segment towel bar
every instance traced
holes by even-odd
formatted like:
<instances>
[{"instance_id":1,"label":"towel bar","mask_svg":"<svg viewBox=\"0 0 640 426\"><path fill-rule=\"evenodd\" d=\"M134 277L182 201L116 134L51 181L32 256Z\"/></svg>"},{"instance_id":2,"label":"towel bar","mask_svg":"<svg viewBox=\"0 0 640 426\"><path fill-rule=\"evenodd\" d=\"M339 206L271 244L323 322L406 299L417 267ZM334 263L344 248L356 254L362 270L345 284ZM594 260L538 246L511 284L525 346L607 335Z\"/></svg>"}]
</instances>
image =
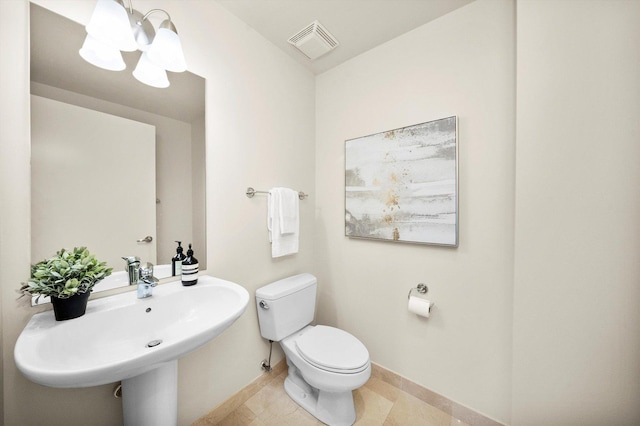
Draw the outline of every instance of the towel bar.
<instances>
[{"instance_id":1,"label":"towel bar","mask_svg":"<svg viewBox=\"0 0 640 426\"><path fill-rule=\"evenodd\" d=\"M256 190L252 187L248 187L246 191L246 195L248 198L252 198L256 193L267 194L270 192L266 191L262 191ZM310 194L307 194L299 190L298 195L298 196L300 200L304 200Z\"/></svg>"}]
</instances>

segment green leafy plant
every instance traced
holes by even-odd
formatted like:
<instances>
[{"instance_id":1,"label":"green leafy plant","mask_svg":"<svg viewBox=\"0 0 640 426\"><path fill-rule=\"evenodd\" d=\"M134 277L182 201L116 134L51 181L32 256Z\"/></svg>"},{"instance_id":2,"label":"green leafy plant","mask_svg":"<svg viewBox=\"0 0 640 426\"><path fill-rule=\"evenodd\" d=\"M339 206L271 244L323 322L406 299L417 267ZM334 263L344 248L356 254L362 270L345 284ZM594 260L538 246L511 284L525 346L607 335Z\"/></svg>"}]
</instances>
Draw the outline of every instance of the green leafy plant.
<instances>
[{"instance_id":1,"label":"green leafy plant","mask_svg":"<svg viewBox=\"0 0 640 426\"><path fill-rule=\"evenodd\" d=\"M99 262L95 255L91 254L85 247L75 247L70 251L62 248L55 256L37 263L31 267L31 276L27 283L23 283L20 289L23 294L42 296L51 296L63 299L78 294L89 292L100 281L112 273L112 268L108 268L105 262Z\"/></svg>"}]
</instances>

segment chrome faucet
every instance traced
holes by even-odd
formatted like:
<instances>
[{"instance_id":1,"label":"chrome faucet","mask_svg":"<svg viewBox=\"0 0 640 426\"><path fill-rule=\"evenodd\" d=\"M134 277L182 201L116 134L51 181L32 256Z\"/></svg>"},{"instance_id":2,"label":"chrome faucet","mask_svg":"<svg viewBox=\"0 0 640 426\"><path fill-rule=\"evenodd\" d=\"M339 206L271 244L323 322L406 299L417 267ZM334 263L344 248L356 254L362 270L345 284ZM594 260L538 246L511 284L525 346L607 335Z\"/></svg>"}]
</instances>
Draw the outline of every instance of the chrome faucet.
<instances>
[{"instance_id":1,"label":"chrome faucet","mask_svg":"<svg viewBox=\"0 0 640 426\"><path fill-rule=\"evenodd\" d=\"M129 285L137 285L137 296L139 299L152 296L153 287L155 287L159 281L158 279L153 276L153 264L147 262L142 268L139 257L130 256L121 258L127 262L126 270L128 273L129 281Z\"/></svg>"},{"instance_id":2,"label":"chrome faucet","mask_svg":"<svg viewBox=\"0 0 640 426\"><path fill-rule=\"evenodd\" d=\"M139 277L140 257L128 256L130 257L121 257L127 264L126 270L128 273L129 285L137 284Z\"/></svg>"}]
</instances>

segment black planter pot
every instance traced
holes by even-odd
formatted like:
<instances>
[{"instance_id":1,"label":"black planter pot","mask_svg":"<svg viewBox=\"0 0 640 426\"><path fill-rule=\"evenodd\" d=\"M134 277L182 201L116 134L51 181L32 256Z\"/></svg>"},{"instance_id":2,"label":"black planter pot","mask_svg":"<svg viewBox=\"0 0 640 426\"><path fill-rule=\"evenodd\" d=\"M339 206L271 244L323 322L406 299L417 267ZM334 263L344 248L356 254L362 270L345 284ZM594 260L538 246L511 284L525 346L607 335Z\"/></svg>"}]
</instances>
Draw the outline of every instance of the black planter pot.
<instances>
[{"instance_id":1,"label":"black planter pot","mask_svg":"<svg viewBox=\"0 0 640 426\"><path fill-rule=\"evenodd\" d=\"M61 321L79 317L85 314L88 300L90 293L88 290L88 292L75 295L64 299L51 296L55 318L57 321Z\"/></svg>"}]
</instances>

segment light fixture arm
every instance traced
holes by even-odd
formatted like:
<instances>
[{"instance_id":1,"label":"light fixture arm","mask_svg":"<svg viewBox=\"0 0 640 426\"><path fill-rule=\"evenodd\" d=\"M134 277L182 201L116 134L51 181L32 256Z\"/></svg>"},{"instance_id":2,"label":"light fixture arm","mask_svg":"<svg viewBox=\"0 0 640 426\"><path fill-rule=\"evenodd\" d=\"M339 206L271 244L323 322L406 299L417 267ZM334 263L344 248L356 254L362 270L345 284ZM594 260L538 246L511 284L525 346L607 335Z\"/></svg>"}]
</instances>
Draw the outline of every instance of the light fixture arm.
<instances>
[{"instance_id":1,"label":"light fixture arm","mask_svg":"<svg viewBox=\"0 0 640 426\"><path fill-rule=\"evenodd\" d=\"M172 22L170 15L165 10L161 9L153 9L149 11L143 16L142 21L143 21L147 20L150 15L156 12L160 12L164 13L167 17L167 20L163 21L159 27L160 28L165 28L170 30L177 34L177 30Z\"/></svg>"},{"instance_id":2,"label":"light fixture arm","mask_svg":"<svg viewBox=\"0 0 640 426\"><path fill-rule=\"evenodd\" d=\"M160 28L166 28L171 30L177 34L177 30L173 24L170 16L168 12L163 9L156 8L158 9L153 9L144 14L140 20L141 23L148 20L149 16L157 12L161 12L165 14L167 18L160 26ZM132 3L132 0L127 0L128 5L129 6L125 5L125 0L116 0L126 9L128 9L129 14L133 15L134 11Z\"/></svg>"},{"instance_id":3,"label":"light fixture arm","mask_svg":"<svg viewBox=\"0 0 640 426\"><path fill-rule=\"evenodd\" d=\"M132 15L134 11L132 4L132 0L128 0L128 8L125 4L124 0L116 0L124 7L122 8L128 9L128 13Z\"/></svg>"}]
</instances>

